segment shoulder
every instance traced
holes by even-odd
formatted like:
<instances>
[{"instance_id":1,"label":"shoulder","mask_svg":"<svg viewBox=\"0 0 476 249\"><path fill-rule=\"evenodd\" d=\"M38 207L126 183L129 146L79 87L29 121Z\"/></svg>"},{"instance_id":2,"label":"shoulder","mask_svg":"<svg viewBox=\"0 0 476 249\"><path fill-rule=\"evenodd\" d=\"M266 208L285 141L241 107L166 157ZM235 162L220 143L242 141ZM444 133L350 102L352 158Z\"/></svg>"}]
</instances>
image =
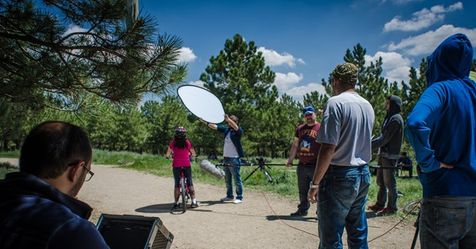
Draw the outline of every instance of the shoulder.
<instances>
[{"instance_id":1,"label":"shoulder","mask_svg":"<svg viewBox=\"0 0 476 249\"><path fill-rule=\"evenodd\" d=\"M79 217L73 217L67 221L62 224L56 231L52 237L50 241L50 248L54 249L59 248L69 248L73 249L78 248L88 248L103 249L109 248L104 241L102 236L94 225L90 222L86 220Z\"/></svg>"},{"instance_id":2,"label":"shoulder","mask_svg":"<svg viewBox=\"0 0 476 249\"><path fill-rule=\"evenodd\" d=\"M298 125L299 126L295 129L297 130L301 130L305 125L306 124L302 124Z\"/></svg>"}]
</instances>

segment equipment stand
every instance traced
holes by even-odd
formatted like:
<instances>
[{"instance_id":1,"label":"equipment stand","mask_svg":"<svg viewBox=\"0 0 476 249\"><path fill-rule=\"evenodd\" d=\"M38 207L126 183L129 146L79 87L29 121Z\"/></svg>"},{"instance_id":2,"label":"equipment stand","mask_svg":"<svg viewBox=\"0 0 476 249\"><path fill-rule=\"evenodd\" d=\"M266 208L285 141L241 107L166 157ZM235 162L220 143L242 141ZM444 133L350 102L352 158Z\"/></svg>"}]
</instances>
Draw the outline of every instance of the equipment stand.
<instances>
[{"instance_id":1,"label":"equipment stand","mask_svg":"<svg viewBox=\"0 0 476 249\"><path fill-rule=\"evenodd\" d=\"M417 237L418 239L419 229L419 223L421 211L421 208L418 213L418 214L415 224L416 228L414 236L411 247L411 249L414 249L416 245Z\"/></svg>"},{"instance_id":2,"label":"equipment stand","mask_svg":"<svg viewBox=\"0 0 476 249\"><path fill-rule=\"evenodd\" d=\"M270 168L269 166L265 165L265 161L264 158L261 157L256 159L258 163L258 166L248 175L244 178L243 182L244 182L256 172L259 170L265 175L269 183L273 182L273 179L269 172L268 172L266 168Z\"/></svg>"}]
</instances>

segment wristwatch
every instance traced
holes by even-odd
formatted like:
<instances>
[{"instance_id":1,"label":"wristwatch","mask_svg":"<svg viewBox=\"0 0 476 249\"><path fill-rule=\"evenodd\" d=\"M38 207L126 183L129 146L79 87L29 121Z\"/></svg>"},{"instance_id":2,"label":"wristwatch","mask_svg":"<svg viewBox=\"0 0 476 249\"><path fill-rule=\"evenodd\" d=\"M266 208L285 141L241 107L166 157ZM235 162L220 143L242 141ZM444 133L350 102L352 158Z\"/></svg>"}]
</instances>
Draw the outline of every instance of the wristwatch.
<instances>
[{"instance_id":1,"label":"wristwatch","mask_svg":"<svg viewBox=\"0 0 476 249\"><path fill-rule=\"evenodd\" d=\"M313 183L311 180L309 188L312 189L318 189L319 188L319 184L313 184Z\"/></svg>"}]
</instances>

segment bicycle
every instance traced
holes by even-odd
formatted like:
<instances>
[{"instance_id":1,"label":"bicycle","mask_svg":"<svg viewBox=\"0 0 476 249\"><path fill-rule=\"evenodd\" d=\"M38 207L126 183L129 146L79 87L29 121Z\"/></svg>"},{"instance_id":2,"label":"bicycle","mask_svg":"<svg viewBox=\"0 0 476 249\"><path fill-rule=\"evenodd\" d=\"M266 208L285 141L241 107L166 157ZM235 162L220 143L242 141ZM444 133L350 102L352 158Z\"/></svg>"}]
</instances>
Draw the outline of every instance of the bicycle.
<instances>
[{"instance_id":1,"label":"bicycle","mask_svg":"<svg viewBox=\"0 0 476 249\"><path fill-rule=\"evenodd\" d=\"M180 202L180 206L182 210L182 213L185 213L187 209L187 205L188 201L190 198L190 189L188 183L187 185L187 180L185 175L184 170L185 167L180 167L180 172L179 191L181 200ZM172 212L174 209L173 207Z\"/></svg>"}]
</instances>

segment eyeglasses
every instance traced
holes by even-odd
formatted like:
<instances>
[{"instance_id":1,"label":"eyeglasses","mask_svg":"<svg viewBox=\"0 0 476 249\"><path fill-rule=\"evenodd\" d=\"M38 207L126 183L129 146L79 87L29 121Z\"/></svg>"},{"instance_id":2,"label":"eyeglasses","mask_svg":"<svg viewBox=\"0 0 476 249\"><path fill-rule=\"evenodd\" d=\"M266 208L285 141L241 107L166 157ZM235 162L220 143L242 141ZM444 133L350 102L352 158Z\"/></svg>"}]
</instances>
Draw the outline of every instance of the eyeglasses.
<instances>
[{"instance_id":1,"label":"eyeglasses","mask_svg":"<svg viewBox=\"0 0 476 249\"><path fill-rule=\"evenodd\" d=\"M85 170L86 170L88 175L86 176L85 180L86 182L91 180L94 175L94 171L93 173L90 169L88 169L84 164L82 165Z\"/></svg>"}]
</instances>

